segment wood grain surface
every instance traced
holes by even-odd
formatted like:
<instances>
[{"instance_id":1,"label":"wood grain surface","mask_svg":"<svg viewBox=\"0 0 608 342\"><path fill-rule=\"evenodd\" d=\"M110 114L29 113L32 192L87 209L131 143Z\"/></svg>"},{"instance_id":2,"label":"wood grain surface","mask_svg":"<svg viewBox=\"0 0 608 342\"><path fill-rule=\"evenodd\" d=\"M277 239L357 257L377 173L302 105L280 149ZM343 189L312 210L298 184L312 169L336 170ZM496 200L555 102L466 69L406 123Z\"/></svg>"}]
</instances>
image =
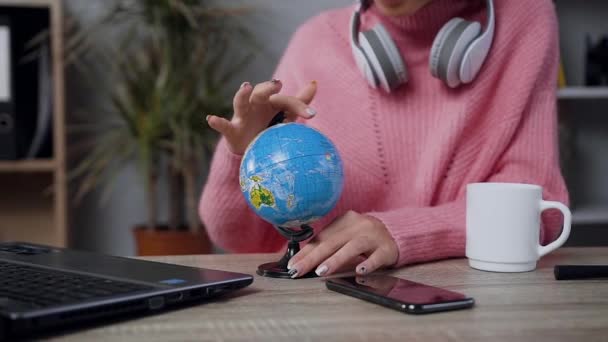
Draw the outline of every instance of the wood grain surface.
<instances>
[{"instance_id":1,"label":"wood grain surface","mask_svg":"<svg viewBox=\"0 0 608 342\"><path fill-rule=\"evenodd\" d=\"M558 264L593 264L608 263L608 248L563 248L544 258L535 272L508 274L484 272L469 268L465 258L411 266L389 272L400 277L462 292L475 298L477 304L473 309L418 316L405 314L327 290L322 279L287 280L257 277L250 287L202 305L53 337L56 341L209 341L213 340L226 341L389 341L520 341L608 341L608 280L556 281L553 276L553 265ZM276 259L276 255L263 254L180 256L148 258L153 260L199 267L213 268L253 274L258 264Z\"/></svg>"}]
</instances>

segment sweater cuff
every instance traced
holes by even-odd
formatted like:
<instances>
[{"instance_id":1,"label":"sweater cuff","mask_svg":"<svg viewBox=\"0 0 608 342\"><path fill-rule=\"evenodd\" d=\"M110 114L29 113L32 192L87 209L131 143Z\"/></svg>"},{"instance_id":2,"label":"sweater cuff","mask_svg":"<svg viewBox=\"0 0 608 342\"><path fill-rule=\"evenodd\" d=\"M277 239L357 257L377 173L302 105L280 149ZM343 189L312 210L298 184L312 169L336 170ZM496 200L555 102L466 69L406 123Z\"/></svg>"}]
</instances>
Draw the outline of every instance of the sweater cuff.
<instances>
[{"instance_id":1,"label":"sweater cuff","mask_svg":"<svg viewBox=\"0 0 608 342\"><path fill-rule=\"evenodd\" d=\"M418 208L402 208L397 210L385 212L372 212L367 214L378 219L385 224L387 229L397 244L399 255L396 267L414 263L464 256L465 242L465 228L464 208L460 208L459 202L447 206Z\"/></svg>"},{"instance_id":2,"label":"sweater cuff","mask_svg":"<svg viewBox=\"0 0 608 342\"><path fill-rule=\"evenodd\" d=\"M230 170L237 170L237 174L240 167L240 164L243 156L232 152L229 148L226 139L222 137L217 144L216 151L214 155L214 163L218 163L219 165L223 165L225 169Z\"/></svg>"}]
</instances>

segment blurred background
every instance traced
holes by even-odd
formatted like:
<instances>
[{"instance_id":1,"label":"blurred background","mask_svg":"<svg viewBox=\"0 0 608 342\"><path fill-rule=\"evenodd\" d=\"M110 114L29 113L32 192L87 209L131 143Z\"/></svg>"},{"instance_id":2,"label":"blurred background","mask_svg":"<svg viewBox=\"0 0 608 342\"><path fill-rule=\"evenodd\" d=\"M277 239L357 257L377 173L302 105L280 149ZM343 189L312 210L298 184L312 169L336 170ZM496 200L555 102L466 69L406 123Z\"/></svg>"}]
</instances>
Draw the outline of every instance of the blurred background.
<instances>
[{"instance_id":1,"label":"blurred background","mask_svg":"<svg viewBox=\"0 0 608 342\"><path fill-rule=\"evenodd\" d=\"M208 241L195 211L217 136L204 125L205 113L230 115L232 95L243 81L260 82L269 79L292 33L304 21L322 10L351 4L352 0L312 1L251 0L247 1L149 0L0 0L0 241L19 240L79 248L119 255L201 253L218 252ZM561 62L558 96L561 162L570 192L575 222L569 245L608 245L608 51L608 3L601 0L578 1L558 0L556 4L560 26Z\"/></svg>"}]
</instances>

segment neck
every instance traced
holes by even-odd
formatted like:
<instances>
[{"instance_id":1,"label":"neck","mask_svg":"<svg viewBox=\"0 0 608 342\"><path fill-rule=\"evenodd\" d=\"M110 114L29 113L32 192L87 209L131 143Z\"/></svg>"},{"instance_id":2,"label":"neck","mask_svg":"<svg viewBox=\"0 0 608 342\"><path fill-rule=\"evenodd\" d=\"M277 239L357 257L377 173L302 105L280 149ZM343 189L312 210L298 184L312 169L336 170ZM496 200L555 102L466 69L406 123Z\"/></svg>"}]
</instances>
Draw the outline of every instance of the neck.
<instances>
[{"instance_id":1,"label":"neck","mask_svg":"<svg viewBox=\"0 0 608 342\"><path fill-rule=\"evenodd\" d=\"M407 32L409 34L416 33L417 38L426 35L434 37L443 25L448 22L451 18L458 17L470 17L470 13L476 13L483 10L483 0L425 0L427 3L416 10L415 14L409 15L391 16L385 15L380 7L382 0L378 0L373 2L370 8L362 18L362 25L363 29L369 29L377 22L383 23L387 29L394 31L393 39L398 39L403 34Z\"/></svg>"}]
</instances>

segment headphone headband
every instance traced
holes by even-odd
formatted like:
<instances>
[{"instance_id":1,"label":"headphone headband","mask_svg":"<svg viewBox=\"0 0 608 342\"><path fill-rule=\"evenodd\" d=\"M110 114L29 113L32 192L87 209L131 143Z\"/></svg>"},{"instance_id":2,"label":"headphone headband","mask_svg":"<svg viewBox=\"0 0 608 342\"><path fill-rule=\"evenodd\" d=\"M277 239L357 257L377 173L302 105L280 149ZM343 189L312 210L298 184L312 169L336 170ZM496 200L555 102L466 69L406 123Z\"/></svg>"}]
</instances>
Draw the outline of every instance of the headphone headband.
<instances>
[{"instance_id":1,"label":"headphone headband","mask_svg":"<svg viewBox=\"0 0 608 342\"><path fill-rule=\"evenodd\" d=\"M486 0L487 8L487 21L485 30L472 42L466 50L463 56L463 62L459 71L459 75L462 82L466 84L471 82L480 70L486 58L492 44L495 28L495 12L493 0Z\"/></svg>"},{"instance_id":2,"label":"headphone headband","mask_svg":"<svg viewBox=\"0 0 608 342\"><path fill-rule=\"evenodd\" d=\"M372 71L370 66L371 62L368 57L363 50L359 43L358 35L359 33L361 9L364 5L362 1L356 9L351 18L350 25L351 28L350 41L352 52L358 67L364 75L372 87L376 88L379 82L376 74Z\"/></svg>"},{"instance_id":3,"label":"headphone headband","mask_svg":"<svg viewBox=\"0 0 608 342\"><path fill-rule=\"evenodd\" d=\"M486 29L484 31L481 36L481 38L488 35L491 36L494 34L495 24L495 10L493 0L486 0L486 5L488 14L487 17Z\"/></svg>"},{"instance_id":4,"label":"headphone headband","mask_svg":"<svg viewBox=\"0 0 608 342\"><path fill-rule=\"evenodd\" d=\"M494 33L495 25L495 12L494 7L493 0L486 0L487 18L486 27L484 30L477 39L478 40L491 40Z\"/></svg>"},{"instance_id":5,"label":"headphone headband","mask_svg":"<svg viewBox=\"0 0 608 342\"><path fill-rule=\"evenodd\" d=\"M368 9L371 5L372 0L360 0L358 1L359 5L359 10L363 10L364 11Z\"/></svg>"}]
</instances>

